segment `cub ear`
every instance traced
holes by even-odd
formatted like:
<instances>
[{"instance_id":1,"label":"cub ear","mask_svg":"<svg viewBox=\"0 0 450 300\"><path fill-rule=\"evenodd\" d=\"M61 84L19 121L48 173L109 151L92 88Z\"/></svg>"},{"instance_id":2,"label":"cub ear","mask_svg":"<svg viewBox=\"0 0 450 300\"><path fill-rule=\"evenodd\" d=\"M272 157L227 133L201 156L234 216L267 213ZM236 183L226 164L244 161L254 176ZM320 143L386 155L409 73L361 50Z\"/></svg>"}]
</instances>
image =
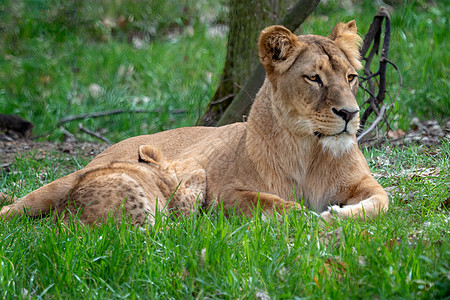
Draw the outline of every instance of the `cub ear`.
<instances>
[{"instance_id":1,"label":"cub ear","mask_svg":"<svg viewBox=\"0 0 450 300\"><path fill-rule=\"evenodd\" d=\"M298 41L297 36L283 26L275 25L266 28L262 31L258 41L259 57L260 61L266 70L268 77L274 72L282 73L285 70L294 62L295 56L293 53L297 51L302 43Z\"/></svg>"},{"instance_id":2,"label":"cub ear","mask_svg":"<svg viewBox=\"0 0 450 300\"><path fill-rule=\"evenodd\" d=\"M158 164L163 161L163 156L160 150L157 148L150 145L141 145L138 150L139 160L140 161L148 163Z\"/></svg>"},{"instance_id":3,"label":"cub ear","mask_svg":"<svg viewBox=\"0 0 450 300\"><path fill-rule=\"evenodd\" d=\"M360 36L357 33L357 28L355 20L353 20L347 23L338 23L334 28L328 38L334 41L334 42L345 54L353 66L357 70L362 68L361 60L359 52L359 46L362 40Z\"/></svg>"}]
</instances>

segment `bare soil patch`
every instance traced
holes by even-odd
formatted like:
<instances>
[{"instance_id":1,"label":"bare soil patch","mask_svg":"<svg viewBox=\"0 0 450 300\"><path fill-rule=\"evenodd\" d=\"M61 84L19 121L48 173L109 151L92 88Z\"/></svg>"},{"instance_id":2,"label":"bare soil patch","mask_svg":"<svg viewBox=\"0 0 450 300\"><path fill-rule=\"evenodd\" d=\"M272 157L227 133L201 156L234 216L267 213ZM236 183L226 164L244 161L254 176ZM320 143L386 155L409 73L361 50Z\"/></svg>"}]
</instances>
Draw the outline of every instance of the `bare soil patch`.
<instances>
[{"instance_id":1,"label":"bare soil patch","mask_svg":"<svg viewBox=\"0 0 450 300\"><path fill-rule=\"evenodd\" d=\"M12 162L18 157L34 154L37 159L47 157L50 155L56 155L60 154L70 156L83 157L87 159L91 159L106 149L108 145L104 143L84 142L66 142L62 143L48 142L41 142L24 139L17 139L19 140L7 141L0 141L0 163L2 169L7 169Z\"/></svg>"}]
</instances>

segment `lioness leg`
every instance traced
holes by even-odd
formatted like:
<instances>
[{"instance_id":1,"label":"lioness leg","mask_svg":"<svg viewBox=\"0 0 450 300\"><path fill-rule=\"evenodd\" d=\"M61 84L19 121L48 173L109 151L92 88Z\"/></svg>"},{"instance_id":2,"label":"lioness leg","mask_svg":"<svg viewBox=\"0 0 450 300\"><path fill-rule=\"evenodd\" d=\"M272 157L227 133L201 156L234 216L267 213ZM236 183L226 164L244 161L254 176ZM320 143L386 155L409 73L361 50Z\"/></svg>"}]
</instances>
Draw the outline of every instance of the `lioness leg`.
<instances>
[{"instance_id":1,"label":"lioness leg","mask_svg":"<svg viewBox=\"0 0 450 300\"><path fill-rule=\"evenodd\" d=\"M28 194L14 202L13 204L2 207L0 213L0 217L7 217L7 218L25 213L31 216L36 216L40 214L45 214L49 213L55 202L62 197L66 197L68 192L72 186L74 179L76 179L79 171L54 181Z\"/></svg>"},{"instance_id":2,"label":"lioness leg","mask_svg":"<svg viewBox=\"0 0 450 300\"><path fill-rule=\"evenodd\" d=\"M265 214L273 215L273 209L280 213L284 211L288 212L289 210L294 209L303 209L302 205L296 202L292 201L287 201L273 194L257 192L253 191L237 191L236 196L238 206L246 216L253 216L254 211L259 203L259 204Z\"/></svg>"}]
</instances>

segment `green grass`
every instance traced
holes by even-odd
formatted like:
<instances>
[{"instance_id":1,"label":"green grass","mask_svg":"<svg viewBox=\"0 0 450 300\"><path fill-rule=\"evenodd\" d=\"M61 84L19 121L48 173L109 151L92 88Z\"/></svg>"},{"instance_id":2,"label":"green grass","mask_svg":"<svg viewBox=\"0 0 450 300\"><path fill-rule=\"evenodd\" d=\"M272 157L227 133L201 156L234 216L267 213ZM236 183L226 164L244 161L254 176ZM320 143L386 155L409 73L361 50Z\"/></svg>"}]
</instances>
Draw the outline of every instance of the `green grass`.
<instances>
[{"instance_id":1,"label":"green grass","mask_svg":"<svg viewBox=\"0 0 450 300\"><path fill-rule=\"evenodd\" d=\"M194 124L213 94L219 82L226 51L226 35L211 35L211 29L226 20L226 11L221 3L210 1L155 1L148 2L124 1L115 2L82 0L67 4L57 1L18 0L1 2L0 9L0 99L1 113L21 115L35 124L35 135L47 134L44 139L63 140L63 131L57 121L66 116L119 109L161 109L160 112L141 114L122 114L95 119L89 118L83 121L84 127L101 133L114 142L133 136ZM448 1L423 2L395 1L399 4L390 11L392 19L392 35L390 59L398 65L404 78L404 86L393 114L392 127L407 129L412 116L442 121L450 115L449 85L447 68L450 50L446 41L450 8ZM328 34L336 22L356 19L361 34L366 33L378 8L375 3L356 0L352 2L328 1L322 3L302 27L302 33ZM83 140L91 138L78 130L78 121L63 124L64 128ZM395 96L399 88L395 71L389 67L390 98ZM143 48L136 48L129 41L134 32L142 33L145 42ZM122 19L127 22L124 26L110 24ZM90 92L97 84L101 88L101 93ZM181 114L173 114L176 109L186 110Z\"/></svg>"},{"instance_id":2,"label":"green grass","mask_svg":"<svg viewBox=\"0 0 450 300\"><path fill-rule=\"evenodd\" d=\"M68 230L63 230L49 218L21 218L0 222L0 297L7 299L29 296L51 298L200 298L253 299L258 295L267 295L276 299L302 297L320 299L379 298L424 299L445 297L450 292L450 250L449 227L450 213L443 203L450 195L448 191L450 155L450 143L446 141L438 148L412 146L401 148L372 149L364 151L373 172L383 186L390 191L390 211L371 222L352 220L340 221L328 228L321 227L313 214L305 215L301 212L293 212L279 220L271 219L264 221L258 217L247 219L236 214L226 219L220 208L194 216L177 220L163 219L158 214L155 227L144 230L132 227L126 222L119 224L112 220L100 228L85 228L71 225ZM10 166L11 172L1 174L0 190L22 196L36 188L86 164L87 160L71 158L63 155L38 159L32 155L18 159Z\"/></svg>"},{"instance_id":3,"label":"green grass","mask_svg":"<svg viewBox=\"0 0 450 300\"><path fill-rule=\"evenodd\" d=\"M390 191L390 211L371 222L341 221L329 228L320 227L316 216L295 212L278 220L246 219L236 214L226 220L221 209L178 220L157 218L156 226L144 232L125 223L109 222L101 228L72 227L64 231L49 218L19 218L0 222L0 298L35 298L253 298L258 297L335 299L364 298L394 299L443 298L450 293L450 271L449 210L442 203L449 199L450 142L445 140L440 147L430 149L419 146L365 150L365 155L379 182ZM84 120L83 126L100 132L114 142L132 136L193 124L213 93L219 81L226 50L226 36L211 35L209 29L224 20L223 6L212 1L167 1L163 2L115 1L73 1L73 7L65 6L60 1L6 0L0 6L0 112L19 115L35 123L35 136L51 132L45 139L62 140L63 132L56 124L64 116L122 108L152 110L161 107L161 112L145 114L127 114ZM450 4L444 1L401 3L392 12L392 39L390 57L402 71L404 84L395 113L395 125L406 129L412 116L442 120L449 116L448 75L449 46L446 42ZM84 166L88 162L85 157L58 155L45 157L29 155L18 159L10 166L10 172L0 173L0 191L20 197L43 185ZM304 33L328 34L336 22L356 19L361 33L366 32L378 8L366 1L356 1L353 7L344 7L336 0L321 5L302 27ZM128 32L139 29L150 37L150 43L138 49L127 41ZM107 27L105 19L117 20L121 15L134 18L125 29ZM77 121L63 125L80 139L90 139L78 130ZM97 95L90 91L94 83L104 91ZM182 114L173 114L174 109L187 110ZM394 95L399 86L395 84L390 91ZM395 74L391 68L390 78L395 81Z\"/></svg>"},{"instance_id":4,"label":"green grass","mask_svg":"<svg viewBox=\"0 0 450 300\"><path fill-rule=\"evenodd\" d=\"M131 136L150 133L181 126L192 125L212 95L219 79L226 48L226 40L221 35L212 35L209 29L220 21L220 8L215 8L214 20L204 20L217 5L203 1L193 1L180 5L175 1L157 4L126 2L130 5L112 5L108 2L77 1L88 7L75 7L65 6L58 1L7 1L0 9L0 17L7 24L0 28L0 105L2 113L19 115L35 123L35 136L52 132L47 139L60 140L63 134L58 125L58 121L65 116L120 109L134 109L161 110L155 113L125 114L85 120L82 125L95 131L99 131L116 142ZM123 31L119 26L105 27L105 20L116 21L122 16L134 19ZM136 30L144 35L142 48L134 46L128 41ZM76 134L79 139L90 139L78 131L78 122L63 124L67 130ZM101 92L92 92L92 86L98 86ZM178 109L186 110L181 114L170 113Z\"/></svg>"}]
</instances>

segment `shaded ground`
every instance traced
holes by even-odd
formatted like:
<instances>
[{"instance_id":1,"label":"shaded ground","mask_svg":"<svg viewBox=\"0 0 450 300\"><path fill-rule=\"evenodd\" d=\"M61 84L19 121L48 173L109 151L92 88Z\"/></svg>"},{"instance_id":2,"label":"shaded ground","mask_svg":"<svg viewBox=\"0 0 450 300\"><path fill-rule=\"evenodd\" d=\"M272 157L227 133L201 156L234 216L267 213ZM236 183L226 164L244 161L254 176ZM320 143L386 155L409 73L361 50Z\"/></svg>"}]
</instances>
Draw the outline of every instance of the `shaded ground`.
<instances>
[{"instance_id":1,"label":"shaded ground","mask_svg":"<svg viewBox=\"0 0 450 300\"><path fill-rule=\"evenodd\" d=\"M40 142L24 139L20 139L12 141L0 141L0 163L2 169L8 169L10 164L18 157L32 153L35 153L35 157L38 159L43 158L49 155L62 154L72 156L83 157L90 159L96 156L108 147L108 145L104 143L84 142L67 142L60 144L61 143L45 142Z\"/></svg>"}]
</instances>

